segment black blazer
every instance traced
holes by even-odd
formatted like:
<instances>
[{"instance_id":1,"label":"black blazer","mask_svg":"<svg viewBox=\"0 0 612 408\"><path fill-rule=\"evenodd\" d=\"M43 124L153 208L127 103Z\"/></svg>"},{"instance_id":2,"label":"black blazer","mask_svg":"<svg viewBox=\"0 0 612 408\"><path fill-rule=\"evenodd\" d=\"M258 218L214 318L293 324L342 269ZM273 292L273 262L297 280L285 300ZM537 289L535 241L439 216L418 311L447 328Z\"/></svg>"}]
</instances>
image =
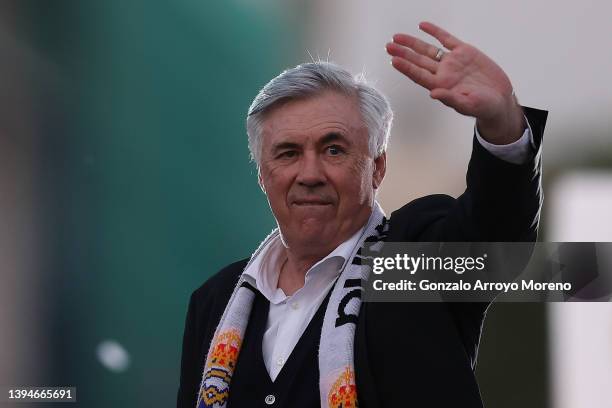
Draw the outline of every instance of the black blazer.
<instances>
[{"instance_id":1,"label":"black blazer","mask_svg":"<svg viewBox=\"0 0 612 408\"><path fill-rule=\"evenodd\" d=\"M480 334L488 303L378 303L362 302L355 337L355 372L360 408L391 407L483 407L474 373ZM480 145L474 136L472 153L466 177L467 190L456 199L446 195L431 195L414 200L391 214L388 241L476 241L536 241L542 200L541 181L541 145L547 112L529 108L523 108L532 129L536 151L534 159L522 165L515 165L496 158ZM236 283L248 260L244 259L224 268L209 279L191 295L184 332L180 382L177 401L177 407L194 408L208 348L215 330Z\"/></svg>"}]
</instances>

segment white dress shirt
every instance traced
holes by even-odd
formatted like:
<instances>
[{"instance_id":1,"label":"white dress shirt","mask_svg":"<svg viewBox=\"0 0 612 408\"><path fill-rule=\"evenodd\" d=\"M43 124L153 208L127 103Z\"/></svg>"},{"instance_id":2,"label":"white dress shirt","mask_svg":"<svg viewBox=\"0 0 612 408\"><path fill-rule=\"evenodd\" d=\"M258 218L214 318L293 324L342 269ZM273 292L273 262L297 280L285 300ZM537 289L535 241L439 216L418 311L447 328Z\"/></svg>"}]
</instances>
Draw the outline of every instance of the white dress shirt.
<instances>
[{"instance_id":1,"label":"white dress shirt","mask_svg":"<svg viewBox=\"0 0 612 408\"><path fill-rule=\"evenodd\" d=\"M365 227L365 224L359 231L310 268L305 275L305 285L288 297L277 285L281 267L286 259L285 249L279 235L265 247L244 272L245 277L253 286L257 288L270 303L269 313L262 343L263 360L272 381L274 381L289 357L292 351L345 264L347 262Z\"/></svg>"},{"instance_id":2,"label":"white dress shirt","mask_svg":"<svg viewBox=\"0 0 612 408\"><path fill-rule=\"evenodd\" d=\"M305 274L305 285L289 297L277 286L281 268L286 259L285 248L279 235L275 237L258 255L242 274L270 303L269 312L262 342L262 350L264 363L272 381L276 378L328 292L331 288L358 241L365 228L365 224L359 231L310 268ZM516 164L526 162L532 153L529 147L534 145L531 129L527 121L527 128L520 139L508 145L496 145L489 143L482 138L475 127L476 139L490 152L501 159Z\"/></svg>"},{"instance_id":3,"label":"white dress shirt","mask_svg":"<svg viewBox=\"0 0 612 408\"><path fill-rule=\"evenodd\" d=\"M535 148L535 144L533 140L533 134L529 122L525 116L525 121L527 126L522 136L516 141L512 143L503 145L498 145L490 143L483 139L479 133L476 125L474 126L476 137L480 144L491 153L501 159L514 164L521 164L529 160Z\"/></svg>"}]
</instances>

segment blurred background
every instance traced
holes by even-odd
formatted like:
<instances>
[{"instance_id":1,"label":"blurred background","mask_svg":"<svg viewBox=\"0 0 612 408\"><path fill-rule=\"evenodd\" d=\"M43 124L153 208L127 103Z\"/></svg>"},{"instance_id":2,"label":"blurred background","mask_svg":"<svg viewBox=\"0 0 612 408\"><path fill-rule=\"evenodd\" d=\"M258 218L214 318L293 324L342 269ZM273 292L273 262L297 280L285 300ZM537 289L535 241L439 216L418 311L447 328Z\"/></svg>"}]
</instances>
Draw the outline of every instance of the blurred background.
<instances>
[{"instance_id":1,"label":"blurred background","mask_svg":"<svg viewBox=\"0 0 612 408\"><path fill-rule=\"evenodd\" d=\"M388 96L396 114L388 155L388 172L379 197L387 214L418 196L433 193L460 194L464 189L474 121L449 110L391 68L383 46L395 32L418 33L418 21L431 20L492 56L510 76L521 104L551 111L545 135L544 166L545 203L540 241L612 241L612 80L610 4L602 0L583 1L523 0L502 3L482 0L401 2L396 0L363 1L229 0L221 3L189 0L158 1L63 1L1 0L0 13L0 385L77 386L80 407L134 406L165 407L175 404L184 318L190 293L221 266L248 256L275 225L264 196L257 187L255 167L249 161L244 121L246 110L259 88L280 71L315 57L333 61L365 76ZM485 405L492 407L608 408L612 399L612 310L609 303L575 304L494 304L485 323L477 371Z\"/></svg>"}]
</instances>

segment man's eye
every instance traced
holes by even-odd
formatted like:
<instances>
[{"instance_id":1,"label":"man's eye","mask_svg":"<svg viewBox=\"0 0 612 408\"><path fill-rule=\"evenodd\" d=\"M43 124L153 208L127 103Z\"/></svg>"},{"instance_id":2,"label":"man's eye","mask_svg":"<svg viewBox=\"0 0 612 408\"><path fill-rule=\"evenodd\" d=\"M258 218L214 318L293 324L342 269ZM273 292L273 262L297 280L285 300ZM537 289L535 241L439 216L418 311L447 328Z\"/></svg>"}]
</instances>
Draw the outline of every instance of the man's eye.
<instances>
[{"instance_id":1,"label":"man's eye","mask_svg":"<svg viewBox=\"0 0 612 408\"><path fill-rule=\"evenodd\" d=\"M327 151L328 151L330 155L335 156L342 154L344 151L341 147L336 145L332 145L332 146L327 147Z\"/></svg>"}]
</instances>

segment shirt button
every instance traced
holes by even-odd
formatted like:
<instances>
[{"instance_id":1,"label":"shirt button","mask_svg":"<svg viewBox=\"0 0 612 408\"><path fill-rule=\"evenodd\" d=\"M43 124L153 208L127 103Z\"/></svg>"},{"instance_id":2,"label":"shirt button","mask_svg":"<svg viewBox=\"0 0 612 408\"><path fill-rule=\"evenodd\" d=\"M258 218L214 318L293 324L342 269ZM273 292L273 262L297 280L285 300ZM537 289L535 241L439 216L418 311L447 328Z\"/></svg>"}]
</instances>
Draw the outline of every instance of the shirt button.
<instances>
[{"instance_id":1,"label":"shirt button","mask_svg":"<svg viewBox=\"0 0 612 408\"><path fill-rule=\"evenodd\" d=\"M271 394L265 397L265 402L267 405L271 405L274 404L275 400L275 396Z\"/></svg>"},{"instance_id":2,"label":"shirt button","mask_svg":"<svg viewBox=\"0 0 612 408\"><path fill-rule=\"evenodd\" d=\"M281 356L279 359L278 357L277 364L278 366L282 366L284 363L285 362L283 358Z\"/></svg>"},{"instance_id":3,"label":"shirt button","mask_svg":"<svg viewBox=\"0 0 612 408\"><path fill-rule=\"evenodd\" d=\"M297 310L299 307L299 303L297 302L295 302L291 304L291 307L295 310Z\"/></svg>"}]
</instances>

